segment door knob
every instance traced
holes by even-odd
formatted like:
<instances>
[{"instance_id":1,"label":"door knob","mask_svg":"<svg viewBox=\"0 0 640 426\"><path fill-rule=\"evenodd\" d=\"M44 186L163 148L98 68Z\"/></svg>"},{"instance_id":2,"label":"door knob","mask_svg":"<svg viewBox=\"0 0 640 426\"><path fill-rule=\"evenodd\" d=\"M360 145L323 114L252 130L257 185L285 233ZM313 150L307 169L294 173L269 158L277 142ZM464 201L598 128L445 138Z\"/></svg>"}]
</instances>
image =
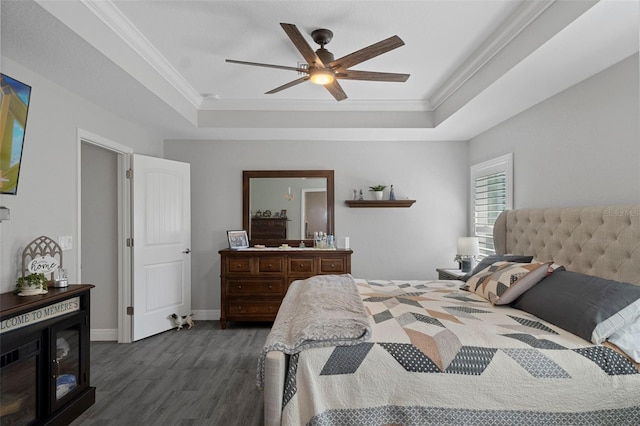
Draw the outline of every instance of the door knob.
<instances>
[{"instance_id":1,"label":"door knob","mask_svg":"<svg viewBox=\"0 0 640 426\"><path fill-rule=\"evenodd\" d=\"M181 252L187 254L191 253L191 251L188 247L185 251L183 251Z\"/></svg>"}]
</instances>

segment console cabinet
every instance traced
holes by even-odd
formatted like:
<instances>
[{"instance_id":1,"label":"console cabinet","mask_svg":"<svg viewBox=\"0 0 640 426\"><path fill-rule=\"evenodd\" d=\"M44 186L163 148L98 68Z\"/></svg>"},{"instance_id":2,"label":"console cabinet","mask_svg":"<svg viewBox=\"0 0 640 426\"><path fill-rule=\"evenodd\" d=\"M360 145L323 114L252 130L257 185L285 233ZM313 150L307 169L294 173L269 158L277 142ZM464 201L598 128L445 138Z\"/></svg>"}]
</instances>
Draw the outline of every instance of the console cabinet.
<instances>
[{"instance_id":1,"label":"console cabinet","mask_svg":"<svg viewBox=\"0 0 640 426\"><path fill-rule=\"evenodd\" d=\"M1 356L0 425L68 425L95 402L95 388L90 386L90 348L89 344L90 292L94 285L70 285L65 288L50 288L47 294L23 297L10 293L0 294L0 342Z\"/></svg>"},{"instance_id":2,"label":"console cabinet","mask_svg":"<svg viewBox=\"0 0 640 426\"><path fill-rule=\"evenodd\" d=\"M226 328L227 321L274 321L280 304L291 282L316 275L329 274L343 274L351 272L351 250L275 249L260 249L238 250L225 249L220 251L221 261L221 328Z\"/></svg>"}]
</instances>

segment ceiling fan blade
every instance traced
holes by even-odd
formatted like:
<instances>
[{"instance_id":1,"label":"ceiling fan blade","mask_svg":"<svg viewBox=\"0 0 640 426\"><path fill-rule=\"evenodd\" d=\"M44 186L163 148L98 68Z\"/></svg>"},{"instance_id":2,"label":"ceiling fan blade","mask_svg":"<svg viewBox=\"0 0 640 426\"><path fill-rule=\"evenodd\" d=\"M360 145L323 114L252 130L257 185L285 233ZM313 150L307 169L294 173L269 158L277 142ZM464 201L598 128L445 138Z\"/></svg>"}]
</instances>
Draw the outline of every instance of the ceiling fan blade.
<instances>
[{"instance_id":1,"label":"ceiling fan blade","mask_svg":"<svg viewBox=\"0 0 640 426\"><path fill-rule=\"evenodd\" d=\"M342 71L355 65L375 57L404 45L404 43L402 39L396 35L394 36L354 52L341 58L335 60L330 63L329 66L336 71Z\"/></svg>"},{"instance_id":2,"label":"ceiling fan blade","mask_svg":"<svg viewBox=\"0 0 640 426\"><path fill-rule=\"evenodd\" d=\"M391 73L381 72L362 71L356 70L347 70L340 72L336 73L336 78L342 79L353 80L379 81L394 82L405 82L410 76L410 74Z\"/></svg>"},{"instance_id":3,"label":"ceiling fan blade","mask_svg":"<svg viewBox=\"0 0 640 426\"><path fill-rule=\"evenodd\" d=\"M286 89L302 83L306 81L310 78L309 76L305 76L298 79L292 81L267 92L264 94L273 94Z\"/></svg>"},{"instance_id":4,"label":"ceiling fan blade","mask_svg":"<svg viewBox=\"0 0 640 426\"><path fill-rule=\"evenodd\" d=\"M226 62L247 65L264 67L289 70L300 72L303 73L309 73L308 69L304 68L285 66L268 64L252 62L234 60L230 59L226 59Z\"/></svg>"},{"instance_id":5,"label":"ceiling fan blade","mask_svg":"<svg viewBox=\"0 0 640 426\"><path fill-rule=\"evenodd\" d=\"M289 37L297 49L310 66L316 66L322 68L326 67L315 52L309 45L300 32L294 24L280 23L281 26Z\"/></svg>"},{"instance_id":6,"label":"ceiling fan blade","mask_svg":"<svg viewBox=\"0 0 640 426\"><path fill-rule=\"evenodd\" d=\"M333 82L328 84L324 86L332 95L336 100L336 101L340 101L348 98L346 94L336 79Z\"/></svg>"}]
</instances>

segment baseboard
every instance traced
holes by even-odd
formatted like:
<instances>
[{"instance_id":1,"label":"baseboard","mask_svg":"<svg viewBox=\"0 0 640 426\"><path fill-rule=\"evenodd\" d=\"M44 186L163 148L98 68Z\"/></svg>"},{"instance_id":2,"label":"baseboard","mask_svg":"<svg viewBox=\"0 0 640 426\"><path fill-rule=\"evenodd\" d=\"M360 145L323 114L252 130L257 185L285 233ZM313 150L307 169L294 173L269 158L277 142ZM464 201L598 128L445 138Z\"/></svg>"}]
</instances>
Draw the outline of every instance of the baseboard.
<instances>
[{"instance_id":1,"label":"baseboard","mask_svg":"<svg viewBox=\"0 0 640 426\"><path fill-rule=\"evenodd\" d=\"M118 341L118 329L90 329L90 341ZM193 310L193 319L196 321L200 320L215 321L220 320L220 310Z\"/></svg>"},{"instance_id":2,"label":"baseboard","mask_svg":"<svg viewBox=\"0 0 640 426\"><path fill-rule=\"evenodd\" d=\"M214 321L220 320L220 310L193 310L193 319L196 321L201 320L205 320Z\"/></svg>"},{"instance_id":3,"label":"baseboard","mask_svg":"<svg viewBox=\"0 0 640 426\"><path fill-rule=\"evenodd\" d=\"M90 329L90 341L118 341L118 329Z\"/></svg>"}]
</instances>

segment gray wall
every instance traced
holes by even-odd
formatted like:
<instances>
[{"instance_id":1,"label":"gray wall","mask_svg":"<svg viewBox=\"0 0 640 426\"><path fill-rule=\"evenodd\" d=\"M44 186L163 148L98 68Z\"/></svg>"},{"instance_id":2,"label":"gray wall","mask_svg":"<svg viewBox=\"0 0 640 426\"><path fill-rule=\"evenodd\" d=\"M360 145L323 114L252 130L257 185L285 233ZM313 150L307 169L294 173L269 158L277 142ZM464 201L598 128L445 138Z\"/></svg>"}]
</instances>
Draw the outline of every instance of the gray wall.
<instances>
[{"instance_id":1,"label":"gray wall","mask_svg":"<svg viewBox=\"0 0 640 426\"><path fill-rule=\"evenodd\" d=\"M354 253L352 268L354 275L365 278L432 278L436 267L453 265L456 237L467 233L468 165L514 151L515 207L639 202L640 198L640 147L638 129L638 55L631 58L563 92L467 142L372 142L184 141L165 141L164 157L191 163L192 181L192 303L195 310L219 311L219 249L226 247L226 230L241 228L241 170L250 169L334 169L336 173L336 236L349 236ZM78 97L8 59L2 58L3 71L33 86L19 196L0 196L0 204L11 208L11 220L0 224L0 291L12 291L20 266L20 256L25 244L40 235L73 235L74 249L63 253L72 283L76 278L78 205L77 198L78 127L132 148L137 153L162 157L164 148L157 133L136 125ZM418 200L410 209L349 209L342 201L352 197L352 189L366 188L377 183L394 184L398 194Z\"/></svg>"},{"instance_id":2,"label":"gray wall","mask_svg":"<svg viewBox=\"0 0 640 426\"><path fill-rule=\"evenodd\" d=\"M326 142L322 143L258 141L166 141L164 150L167 158L188 162L192 164L192 216L194 254L192 280L194 309L219 309L219 249L226 247L225 230L241 227L241 170L246 169L334 169L336 173L336 236L350 236L353 250L352 272L356 276L366 278L433 278L436 266L453 266L456 237L467 233L468 186L468 166L510 152L514 152L514 207L565 206L610 203L636 203L640 201L640 138L638 132L638 55L634 56L491 129L468 142ZM352 198L352 188L364 188L377 183L394 184L399 192L418 200L411 209L348 209L341 200Z\"/></svg>"},{"instance_id":3,"label":"gray wall","mask_svg":"<svg viewBox=\"0 0 640 426\"><path fill-rule=\"evenodd\" d=\"M12 291L21 268L21 256L25 246L36 237L45 235L56 240L60 236L73 236L73 250L63 251L63 260L71 283L77 282L78 233L78 158L80 154L77 137L79 128L133 148L138 153L162 157L162 143L159 135L148 129L135 125L108 111L77 96L9 59L2 57L2 72L32 86L32 90L23 155L23 160L17 196L0 195L0 205L8 207L11 211L11 220L0 223L0 292Z\"/></svg>"},{"instance_id":4,"label":"gray wall","mask_svg":"<svg viewBox=\"0 0 640 426\"><path fill-rule=\"evenodd\" d=\"M349 236L352 250L352 274L361 278L401 279L436 278L435 267L455 266L453 259L457 236L466 234L468 162L466 142L359 142L329 141L321 143L302 141L166 141L164 149L166 158L191 163L192 183L192 302L194 310L219 310L220 272L219 250L227 247L226 230L242 227L242 170L277 169L335 169L335 237ZM398 197L404 195L417 201L411 208L351 209L343 201L352 198L354 188L363 189L366 197L372 197L367 188L378 183L393 184Z\"/></svg>"},{"instance_id":5,"label":"gray wall","mask_svg":"<svg viewBox=\"0 0 640 426\"><path fill-rule=\"evenodd\" d=\"M470 164L475 164L508 152L514 152L514 208L571 206L636 203L640 202L640 188L639 81L638 72L639 60L637 54L568 89L472 139L469 145Z\"/></svg>"}]
</instances>

